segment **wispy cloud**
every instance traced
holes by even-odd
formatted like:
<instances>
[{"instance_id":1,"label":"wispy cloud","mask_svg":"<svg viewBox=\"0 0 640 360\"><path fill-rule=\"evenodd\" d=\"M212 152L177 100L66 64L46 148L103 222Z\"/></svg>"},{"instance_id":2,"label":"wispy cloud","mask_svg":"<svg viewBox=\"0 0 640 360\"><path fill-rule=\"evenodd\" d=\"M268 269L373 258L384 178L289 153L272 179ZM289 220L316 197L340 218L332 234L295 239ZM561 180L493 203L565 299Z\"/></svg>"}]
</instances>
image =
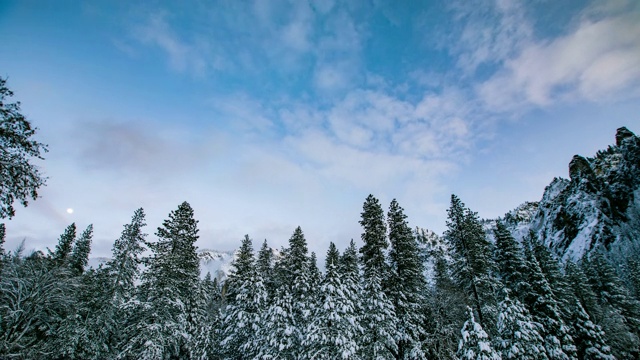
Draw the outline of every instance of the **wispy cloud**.
<instances>
[{"instance_id":1,"label":"wispy cloud","mask_svg":"<svg viewBox=\"0 0 640 360\"><path fill-rule=\"evenodd\" d=\"M606 100L623 92L635 92L636 97L640 83L640 13L638 5L629 5L614 12L609 9L604 13L601 8L596 17L592 7L585 10L576 25L563 35L549 40L541 40L533 41L522 47L520 52L504 61L504 67L488 80L478 86L478 92L489 108L497 110L511 110L527 106L546 106L560 101L583 100L595 101Z\"/></svg>"},{"instance_id":2,"label":"wispy cloud","mask_svg":"<svg viewBox=\"0 0 640 360\"><path fill-rule=\"evenodd\" d=\"M199 50L199 48L179 37L177 33L173 31L166 19L169 15L164 12L156 12L149 16L147 22L135 27L134 34L136 38L145 44L158 47L168 56L171 67L175 70L182 72L192 72L196 74L202 75L206 67L206 61L203 54Z\"/></svg>"}]
</instances>

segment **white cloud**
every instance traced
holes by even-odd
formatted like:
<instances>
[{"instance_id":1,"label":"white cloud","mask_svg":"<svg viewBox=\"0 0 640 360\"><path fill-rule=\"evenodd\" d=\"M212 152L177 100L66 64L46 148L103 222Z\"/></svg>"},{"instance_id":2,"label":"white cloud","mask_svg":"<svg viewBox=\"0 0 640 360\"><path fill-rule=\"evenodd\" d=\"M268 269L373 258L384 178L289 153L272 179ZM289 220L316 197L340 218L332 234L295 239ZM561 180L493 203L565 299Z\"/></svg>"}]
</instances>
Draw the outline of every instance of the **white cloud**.
<instances>
[{"instance_id":1,"label":"white cloud","mask_svg":"<svg viewBox=\"0 0 640 360\"><path fill-rule=\"evenodd\" d=\"M521 52L506 61L504 68L478 87L479 94L489 107L496 110L509 110L529 105L544 106L563 100L582 99L597 101L619 95L626 91L636 92L640 83L640 23L638 10L629 12L601 15L597 17L584 16L574 29L564 35L551 40L533 42L522 48Z\"/></svg>"},{"instance_id":2,"label":"white cloud","mask_svg":"<svg viewBox=\"0 0 640 360\"><path fill-rule=\"evenodd\" d=\"M454 2L453 6L456 20L463 26L460 34L455 34L456 38L446 40L455 45L446 44L457 58L457 63L468 75L472 75L481 64L487 64L500 63L519 51L532 37L532 25L527 16L524 3L512 0L488 0L479 2Z\"/></svg>"},{"instance_id":3,"label":"white cloud","mask_svg":"<svg viewBox=\"0 0 640 360\"><path fill-rule=\"evenodd\" d=\"M180 38L171 28L166 20L167 14L162 12L158 12L151 15L146 23L136 27L134 34L140 41L148 45L157 46L166 53L169 58L170 64L173 69L180 72L191 72L198 75L202 75L206 66L206 62L203 56L197 48Z\"/></svg>"}]
</instances>

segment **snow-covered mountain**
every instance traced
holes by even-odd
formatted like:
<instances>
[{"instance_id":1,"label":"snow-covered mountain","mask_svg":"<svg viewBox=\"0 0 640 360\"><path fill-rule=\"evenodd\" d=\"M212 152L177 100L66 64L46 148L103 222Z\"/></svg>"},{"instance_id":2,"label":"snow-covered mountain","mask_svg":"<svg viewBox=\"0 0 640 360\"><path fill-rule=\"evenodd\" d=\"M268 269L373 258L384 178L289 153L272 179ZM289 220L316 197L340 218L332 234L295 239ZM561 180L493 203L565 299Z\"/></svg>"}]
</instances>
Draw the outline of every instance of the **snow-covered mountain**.
<instances>
[{"instance_id":1,"label":"snow-covered mountain","mask_svg":"<svg viewBox=\"0 0 640 360\"><path fill-rule=\"evenodd\" d=\"M232 251L221 251L209 249L198 249L197 251L200 262L201 279L205 277L207 273L210 273L212 279L217 279L221 282L227 279L233 268L232 263L237 257L238 250ZM88 268L96 268L107 263L111 259L107 257L94 257L89 259ZM281 258L281 252L275 249L272 249L274 262Z\"/></svg>"},{"instance_id":2,"label":"snow-covered mountain","mask_svg":"<svg viewBox=\"0 0 640 360\"><path fill-rule=\"evenodd\" d=\"M212 279L217 279L221 281L225 280L230 273L232 267L231 265L233 261L237 256L237 251L220 251L208 249L199 249L198 254L200 262L201 277L205 277L207 273L210 273Z\"/></svg>"},{"instance_id":3,"label":"snow-covered mountain","mask_svg":"<svg viewBox=\"0 0 640 360\"><path fill-rule=\"evenodd\" d=\"M204 278L208 272L210 273L212 279L217 279L221 281L225 280L228 276L232 268L231 264L236 257L236 251L220 251L208 249L199 249L197 250L200 261L201 278ZM96 268L107 263L111 259L107 257L94 257L89 258L88 267L91 268Z\"/></svg>"},{"instance_id":4,"label":"snow-covered mountain","mask_svg":"<svg viewBox=\"0 0 640 360\"><path fill-rule=\"evenodd\" d=\"M546 187L543 197L539 202L528 202L506 214L503 219L516 238L522 238L532 230L555 252L564 259L577 259L596 248L602 247L608 251L612 258L622 260L629 256L632 250L637 252L640 248L640 138L623 126L616 131L616 144L598 152L594 157L574 156L569 165L570 179L556 178Z\"/></svg>"}]
</instances>

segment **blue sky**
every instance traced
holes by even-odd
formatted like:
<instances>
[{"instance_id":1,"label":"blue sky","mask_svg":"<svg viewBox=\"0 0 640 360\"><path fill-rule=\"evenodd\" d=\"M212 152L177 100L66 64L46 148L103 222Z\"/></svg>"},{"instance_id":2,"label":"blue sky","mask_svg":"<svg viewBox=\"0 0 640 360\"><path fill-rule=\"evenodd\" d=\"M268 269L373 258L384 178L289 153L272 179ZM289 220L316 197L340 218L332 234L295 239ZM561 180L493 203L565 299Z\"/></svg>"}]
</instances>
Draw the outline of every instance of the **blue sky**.
<instances>
[{"instance_id":1,"label":"blue sky","mask_svg":"<svg viewBox=\"0 0 640 360\"><path fill-rule=\"evenodd\" d=\"M193 205L201 230L200 247L228 250L237 247L246 232L259 244L265 237L272 246L284 246L296 226L301 225L312 250L324 255L330 240L344 248L351 238L360 239L358 222L363 201L370 192L386 206L395 197L405 209L411 225L443 232L450 193L454 193L483 218L498 217L525 201L536 201L554 176L567 177L567 165L574 153L588 156L614 142L615 128L623 126L640 133L640 4L636 1L364 1L260 1L94 2L2 1L0 7L0 76L6 77L28 118L40 129L37 137L51 147L41 167L50 179L40 198L7 222L9 246L24 238L34 248L53 246L66 225L75 221L80 228L95 224L94 255L108 255L112 243L138 206L146 209L149 235L185 199Z\"/></svg>"}]
</instances>

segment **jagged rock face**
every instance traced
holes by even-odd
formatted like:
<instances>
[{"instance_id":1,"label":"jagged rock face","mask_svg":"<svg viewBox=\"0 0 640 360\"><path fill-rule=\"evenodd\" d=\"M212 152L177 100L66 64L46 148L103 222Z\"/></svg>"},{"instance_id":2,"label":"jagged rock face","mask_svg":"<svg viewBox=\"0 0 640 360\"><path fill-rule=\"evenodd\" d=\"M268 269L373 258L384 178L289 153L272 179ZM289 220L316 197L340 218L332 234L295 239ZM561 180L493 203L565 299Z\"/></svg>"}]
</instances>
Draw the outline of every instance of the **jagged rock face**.
<instances>
[{"instance_id":1,"label":"jagged rock face","mask_svg":"<svg viewBox=\"0 0 640 360\"><path fill-rule=\"evenodd\" d=\"M627 249L640 247L640 139L626 128L619 128L616 134L616 145L597 153L593 159L575 155L569 166L571 180L556 178L546 189L541 201L522 208L529 215L514 219L513 211L505 216L506 222L516 237L520 238L532 230L557 254L566 259L577 259L597 247L602 246L612 253L625 254Z\"/></svg>"},{"instance_id":2,"label":"jagged rock face","mask_svg":"<svg viewBox=\"0 0 640 360\"><path fill-rule=\"evenodd\" d=\"M586 178L593 176L593 171L588 161L583 157L579 155L574 155L569 165L569 173L572 180L582 177Z\"/></svg>"},{"instance_id":3,"label":"jagged rock face","mask_svg":"<svg viewBox=\"0 0 640 360\"><path fill-rule=\"evenodd\" d=\"M635 137L635 134L627 129L626 127L622 127L617 129L616 138L616 144L617 146L621 146L624 140L628 138L632 138Z\"/></svg>"}]
</instances>

